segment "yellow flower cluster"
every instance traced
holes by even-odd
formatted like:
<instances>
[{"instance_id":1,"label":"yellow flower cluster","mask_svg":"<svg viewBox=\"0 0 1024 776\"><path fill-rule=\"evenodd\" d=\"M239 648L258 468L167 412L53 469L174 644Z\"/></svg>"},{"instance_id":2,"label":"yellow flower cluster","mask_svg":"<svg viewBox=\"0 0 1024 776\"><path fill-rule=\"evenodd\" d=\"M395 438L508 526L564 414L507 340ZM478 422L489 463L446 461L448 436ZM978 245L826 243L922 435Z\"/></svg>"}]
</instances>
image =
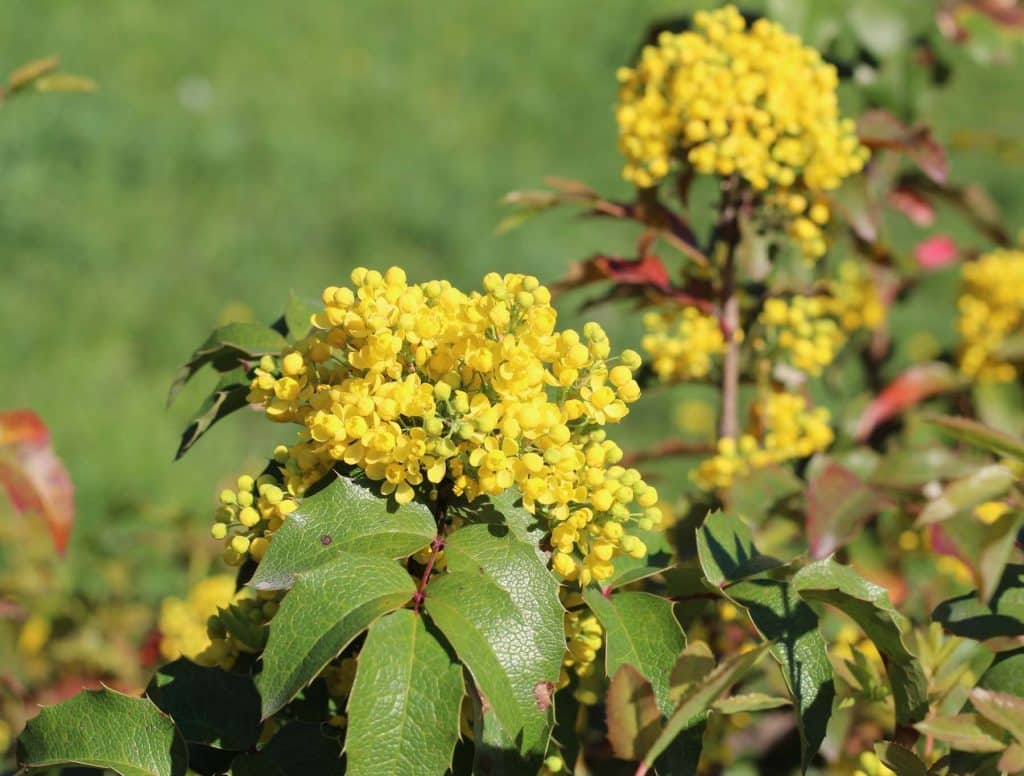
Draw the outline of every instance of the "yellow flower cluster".
<instances>
[{"instance_id":1,"label":"yellow flower cluster","mask_svg":"<svg viewBox=\"0 0 1024 776\"><path fill-rule=\"evenodd\" d=\"M663 32L655 45L645 47L635 67L619 70L620 92L617 116L621 149L627 160L623 177L639 186L650 187L669 174L674 157L684 157L699 174L739 175L760 191L773 185L786 188L799 184L813 192L837 189L842 179L861 170L869 152L857 141L853 122L839 117L837 93L838 79L836 68L777 24L762 18L749 27L737 9L730 5L716 11L695 13L693 29L677 34Z\"/></svg>"},{"instance_id":2,"label":"yellow flower cluster","mask_svg":"<svg viewBox=\"0 0 1024 776\"><path fill-rule=\"evenodd\" d=\"M774 356L779 360L787 360L793 367L813 376L819 376L823 368L832 362L845 341L845 336L837 323L830 315L830 298L822 296L796 296L788 300L780 298L771 298L766 301L758 320L764 329L764 337L756 341L758 349Z\"/></svg>"},{"instance_id":3,"label":"yellow flower cluster","mask_svg":"<svg viewBox=\"0 0 1024 776\"><path fill-rule=\"evenodd\" d=\"M830 423L830 413L825 407L811 408L803 396L779 390L770 390L761 395L752 408L752 431L742 435L738 441L728 437L718 440L717 454L702 462L692 474L697 485L706 490L727 487L738 477L754 469L806 457L825 449L832 443L834 436Z\"/></svg>"},{"instance_id":4,"label":"yellow flower cluster","mask_svg":"<svg viewBox=\"0 0 1024 776\"><path fill-rule=\"evenodd\" d=\"M663 381L698 379L707 376L713 367L713 358L725 352L726 342L716 317L702 312L695 307L686 307L667 311L646 313L643 318L645 334L642 340L642 348L648 353L653 370Z\"/></svg>"},{"instance_id":5,"label":"yellow flower cluster","mask_svg":"<svg viewBox=\"0 0 1024 776\"><path fill-rule=\"evenodd\" d=\"M236 582L232 575L217 575L200 581L193 586L185 599L170 596L162 600L158 622L160 637L159 648L162 656L167 660L175 660L183 656L194 660L212 644L207 631L207 621L222 608L228 607L236 597Z\"/></svg>"},{"instance_id":6,"label":"yellow flower cluster","mask_svg":"<svg viewBox=\"0 0 1024 776\"><path fill-rule=\"evenodd\" d=\"M403 270L393 267L383 273L358 267L350 276L354 288L330 287L323 292L324 311L313 317L314 332L276 360L265 358L253 379L249 400L263 404L270 419L301 424L297 443L288 448L283 474L287 491L297 496L338 462L361 469L401 504L446 482L455 495L472 499L517 487L528 510L544 514L553 525L553 567L562 577L587 583L609 577L616 554L644 555L643 542L625 533L626 522L650 526L658 522L657 494L636 472L616 465L624 454L606 435L604 426L621 421L641 392L632 372L641 365L639 355L629 350L612 359L608 337L596 322L585 325L582 336L574 330L558 331L549 291L532 276L487 274L481 292L464 293L443 280L410 285Z\"/></svg>"},{"instance_id":7,"label":"yellow flower cluster","mask_svg":"<svg viewBox=\"0 0 1024 776\"><path fill-rule=\"evenodd\" d=\"M963 288L959 301L959 331L962 341L960 368L966 375L990 381L1009 382L1017 377L1017 368L1002 351L1010 337L1020 334L1024 326L1024 250L996 250L985 255L976 261L964 264L962 271Z\"/></svg>"},{"instance_id":8,"label":"yellow flower cluster","mask_svg":"<svg viewBox=\"0 0 1024 776\"><path fill-rule=\"evenodd\" d=\"M826 200L821 197L810 199L802 193L789 189L782 189L766 199L767 210L765 215L771 220L780 219L786 227L786 232L798 245L804 258L811 263L825 254L827 249L824 228L830 220L831 212Z\"/></svg>"},{"instance_id":9,"label":"yellow flower cluster","mask_svg":"<svg viewBox=\"0 0 1024 776\"><path fill-rule=\"evenodd\" d=\"M886 308L876 285L870 274L860 262L848 260L840 263L837 269L836 277L829 282L831 297L828 301L829 311L845 331L851 333L861 329L876 330L884 323L886 316Z\"/></svg>"},{"instance_id":10,"label":"yellow flower cluster","mask_svg":"<svg viewBox=\"0 0 1024 776\"><path fill-rule=\"evenodd\" d=\"M565 612L565 633L567 641L567 650L564 658L559 686L563 687L569 684L569 670L582 679L593 674L598 653L603 643L603 629L596 617L587 608Z\"/></svg>"},{"instance_id":11,"label":"yellow flower cluster","mask_svg":"<svg viewBox=\"0 0 1024 776\"><path fill-rule=\"evenodd\" d=\"M241 475L236 482L237 490L225 489L220 495L220 505L215 515L216 521L211 529L212 537L224 541L225 547L223 558L230 565L239 566L248 556L258 563L266 552L273 534L280 528L286 517L299 506L280 486L282 484L269 473L255 478L248 475ZM284 461L288 450L282 446L275 450L275 458L279 463Z\"/></svg>"}]
</instances>

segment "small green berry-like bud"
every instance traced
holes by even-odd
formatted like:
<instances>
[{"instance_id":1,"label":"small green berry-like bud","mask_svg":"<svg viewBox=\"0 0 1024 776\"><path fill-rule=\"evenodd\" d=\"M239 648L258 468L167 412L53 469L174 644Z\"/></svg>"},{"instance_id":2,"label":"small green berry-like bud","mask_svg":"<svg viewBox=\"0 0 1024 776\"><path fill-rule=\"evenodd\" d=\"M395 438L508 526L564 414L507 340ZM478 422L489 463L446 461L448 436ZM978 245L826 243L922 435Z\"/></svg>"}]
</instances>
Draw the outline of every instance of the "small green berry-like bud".
<instances>
[{"instance_id":1,"label":"small green berry-like bud","mask_svg":"<svg viewBox=\"0 0 1024 776\"><path fill-rule=\"evenodd\" d=\"M211 527L211 536L217 540L222 540L226 538L227 534L227 524L218 522Z\"/></svg>"}]
</instances>

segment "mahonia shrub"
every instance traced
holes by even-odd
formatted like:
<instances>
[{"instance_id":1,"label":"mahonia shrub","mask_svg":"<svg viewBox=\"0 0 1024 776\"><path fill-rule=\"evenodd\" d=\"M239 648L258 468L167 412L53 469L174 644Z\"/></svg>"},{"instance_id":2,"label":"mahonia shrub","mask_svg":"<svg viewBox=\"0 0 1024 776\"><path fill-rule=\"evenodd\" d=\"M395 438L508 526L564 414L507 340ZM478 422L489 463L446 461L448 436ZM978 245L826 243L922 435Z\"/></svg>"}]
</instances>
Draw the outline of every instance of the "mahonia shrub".
<instances>
[{"instance_id":1,"label":"mahonia shrub","mask_svg":"<svg viewBox=\"0 0 1024 776\"><path fill-rule=\"evenodd\" d=\"M630 199L609 199L579 182L554 178L553 190L510 194L521 210L504 227L564 202L640 228L635 256L594 255L549 288L529 275L487 273L479 291L463 291L445 281L411 282L401 269L358 269L313 304L294 297L273 327L236 323L217 329L182 368L171 394L207 366L220 380L181 439L181 456L224 416L253 407L281 433L262 470L245 472L220 495L211 530L235 583L217 578L164 605L160 646L168 659L140 699L103 690L43 711L20 738L20 762L29 768L67 761L114 768L128 761L146 773L647 774L742 772L891 774L1024 773L1021 528L1024 419L1020 412L1021 257L979 190L950 182L946 153L924 124L909 125L886 110L885 93L842 80L849 73L924 73L924 91L942 88L940 36L959 42L958 15L940 15L941 27L906 8L907 44L881 61L864 25L837 24L828 49L818 50L780 24L727 6L653 28L633 61L619 70L615 117ZM936 200L958 206L986 240L984 251L935 259L934 234L913 249L902 244L881 213L921 218ZM601 325L559 331L551 294L602 286L586 306L634 301L636 350L614 351ZM609 433L633 411L676 418L681 432L648 449L623 449ZM913 303L941 309L951 337L907 325ZM913 122L918 104L897 106Z\"/></svg>"}]
</instances>

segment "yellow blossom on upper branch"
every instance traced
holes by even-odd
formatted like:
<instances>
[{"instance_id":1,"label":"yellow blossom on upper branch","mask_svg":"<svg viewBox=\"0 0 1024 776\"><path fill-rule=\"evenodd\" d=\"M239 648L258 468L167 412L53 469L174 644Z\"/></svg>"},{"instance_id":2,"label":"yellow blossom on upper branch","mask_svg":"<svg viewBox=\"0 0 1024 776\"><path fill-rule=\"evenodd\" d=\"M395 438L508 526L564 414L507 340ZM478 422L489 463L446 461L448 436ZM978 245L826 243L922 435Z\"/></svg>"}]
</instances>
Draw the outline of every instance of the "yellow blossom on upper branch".
<instances>
[{"instance_id":1,"label":"yellow blossom on upper branch","mask_svg":"<svg viewBox=\"0 0 1024 776\"><path fill-rule=\"evenodd\" d=\"M617 110L620 149L626 158L624 179L642 188L652 187L669 174L678 161L687 164L699 174L737 175L758 191L772 191L769 200L788 221L788 233L797 241L806 257L814 259L826 252L822 228L831 217L827 205L818 198L809 199L803 195L836 190L844 178L861 171L870 152L857 140L853 121L839 117L837 71L813 49L775 23L763 18L749 26L736 8L730 5L715 11L695 13L692 29L681 33L663 32L655 45L645 46L635 66L620 69L618 76L621 85Z\"/></svg>"},{"instance_id":2,"label":"yellow blossom on upper branch","mask_svg":"<svg viewBox=\"0 0 1024 776\"><path fill-rule=\"evenodd\" d=\"M563 577L586 583L611 577L615 555L644 556L647 547L625 529L630 523L646 529L658 524L657 494L635 470L618 466L623 451L606 436L605 426L619 422L641 393L633 375L641 357L631 350L612 358L609 340L599 324L588 323L581 334L573 330L557 331L550 292L532 276L487 274L481 292L466 293L441 280L410 285L403 270L394 267L383 273L358 267L351 275L352 287L328 287L322 294L324 310L313 317L314 331L277 359L265 358L255 373L249 399L264 405L269 419L301 425L296 441L280 457L285 492L296 497L338 463L359 468L402 504L445 483L456 496L472 499L517 487L526 509L550 519L553 569Z\"/></svg>"},{"instance_id":3,"label":"yellow blossom on upper branch","mask_svg":"<svg viewBox=\"0 0 1024 776\"><path fill-rule=\"evenodd\" d=\"M750 431L742 435L738 441L728 437L719 440L716 455L702 462L692 474L697 485L705 489L728 487L736 477L744 475L751 470L809 456L828 447L834 439L829 410L822 407L811 408L804 396L780 390L770 390L763 393L752 407Z\"/></svg>"},{"instance_id":4,"label":"yellow blossom on upper branch","mask_svg":"<svg viewBox=\"0 0 1024 776\"><path fill-rule=\"evenodd\" d=\"M649 312L642 317L646 334L642 340L642 347L649 355L653 370L661 380L686 380L706 377L712 370L714 357L723 354L726 349L726 343L718 320L715 316L703 313L694 306L660 312Z\"/></svg>"},{"instance_id":5,"label":"yellow blossom on upper branch","mask_svg":"<svg viewBox=\"0 0 1024 776\"><path fill-rule=\"evenodd\" d=\"M764 338L757 341L758 348L788 361L793 367L816 377L821 374L822 369L832 363L845 340L845 336L834 319L830 315L830 299L822 296L797 296L787 300L780 298L768 298L758 321L764 326Z\"/></svg>"},{"instance_id":6,"label":"yellow blossom on upper branch","mask_svg":"<svg viewBox=\"0 0 1024 776\"><path fill-rule=\"evenodd\" d=\"M847 259L838 266L836 277L830 280L828 285L831 296L827 303L829 311L839 323L843 330L850 333L861 329L876 330L884 323L886 316L885 304L874 280L862 263Z\"/></svg>"},{"instance_id":7,"label":"yellow blossom on upper branch","mask_svg":"<svg viewBox=\"0 0 1024 776\"><path fill-rule=\"evenodd\" d=\"M1000 352L1011 336L1020 334L1024 326L1024 250L996 250L985 255L976 261L964 264L962 269L963 289L958 303L960 315L958 326L962 342L960 369L968 376L990 381L1009 382L1017 377L1017 367Z\"/></svg>"}]
</instances>

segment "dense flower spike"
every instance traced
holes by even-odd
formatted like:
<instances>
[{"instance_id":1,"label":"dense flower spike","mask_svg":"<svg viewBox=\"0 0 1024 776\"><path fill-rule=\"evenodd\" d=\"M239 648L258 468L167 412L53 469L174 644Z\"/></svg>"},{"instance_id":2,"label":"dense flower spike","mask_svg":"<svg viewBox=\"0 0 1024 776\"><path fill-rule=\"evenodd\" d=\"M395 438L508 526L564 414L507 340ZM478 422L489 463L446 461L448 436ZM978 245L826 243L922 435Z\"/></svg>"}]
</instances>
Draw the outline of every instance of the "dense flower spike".
<instances>
[{"instance_id":1,"label":"dense flower spike","mask_svg":"<svg viewBox=\"0 0 1024 776\"><path fill-rule=\"evenodd\" d=\"M962 341L960 368L968 376L988 381L1009 382L1016 378L1017 370L1005 350L1012 335L1019 334L1024 324L1024 250L996 250L985 255L976 261L964 264L962 271L963 288L959 301L959 331Z\"/></svg>"},{"instance_id":2,"label":"dense flower spike","mask_svg":"<svg viewBox=\"0 0 1024 776\"><path fill-rule=\"evenodd\" d=\"M763 326L763 336L755 341L758 350L771 355L810 375L817 376L834 360L839 349L845 341L845 336L836 322L830 315L830 298L821 296L806 297L797 296L787 300L780 298L771 298L766 301L758 322Z\"/></svg>"},{"instance_id":3,"label":"dense flower spike","mask_svg":"<svg viewBox=\"0 0 1024 776\"><path fill-rule=\"evenodd\" d=\"M590 676L594 671L598 653L602 646L604 630L596 617L587 609L566 611L565 618L565 631L567 642L567 650L563 662L563 668L560 681L560 688L570 683L569 671L582 678Z\"/></svg>"},{"instance_id":4,"label":"dense flower spike","mask_svg":"<svg viewBox=\"0 0 1024 776\"><path fill-rule=\"evenodd\" d=\"M886 316L885 304L874 280L862 264L852 260L845 260L838 266L835 278L829 281L829 289L831 296L827 304L829 310L839 323L843 330L850 333L861 329L876 330L884 323Z\"/></svg>"},{"instance_id":5,"label":"dense flower spike","mask_svg":"<svg viewBox=\"0 0 1024 776\"><path fill-rule=\"evenodd\" d=\"M557 330L550 292L531 276L487 274L482 292L464 293L443 280L409 285L403 270L393 267L385 273L359 268L351 273L353 288L329 287L323 293L324 310L313 318L314 332L278 359L264 358L253 381L249 400L263 404L270 419L302 425L297 441L281 457L286 491L297 496L338 462L361 469L401 504L412 499L418 488L426 494L446 480L455 495L471 499L518 487L526 509L543 514L552 522L553 568L563 577L585 583L610 577L615 555L644 556L646 547L624 529L629 522L648 528L658 523L657 491L643 482L638 471L617 466L623 451L606 437L605 426L619 422L641 393L632 372L640 366L640 356L630 350L613 359L607 336L597 323L587 323L582 332ZM232 519L243 520L226 495ZM261 513L261 525L273 522Z\"/></svg>"},{"instance_id":6,"label":"dense flower spike","mask_svg":"<svg viewBox=\"0 0 1024 776\"><path fill-rule=\"evenodd\" d=\"M725 353L726 343L716 316L706 314L694 307L685 307L678 310L646 313L643 321L646 332L642 342L643 349L649 354L652 367L659 378L666 381L705 378L712 370L714 357Z\"/></svg>"},{"instance_id":7,"label":"dense flower spike","mask_svg":"<svg viewBox=\"0 0 1024 776\"><path fill-rule=\"evenodd\" d=\"M825 407L811 408L803 396L780 390L768 390L759 397L752 409L751 431L738 439L724 438L719 440L716 455L702 462L691 475L700 488L709 489L728 487L736 477L745 474L751 470L808 456L825 449L832 443L834 436L830 423L830 413Z\"/></svg>"},{"instance_id":8,"label":"dense flower spike","mask_svg":"<svg viewBox=\"0 0 1024 776\"><path fill-rule=\"evenodd\" d=\"M216 615L218 609L229 606L236 594L236 584L233 576L224 574L203 579L191 588L186 598L168 597L162 601L158 624L160 635L159 648L162 656L169 661L183 656L193 660L211 646L211 640L207 631L207 623L210 617Z\"/></svg>"},{"instance_id":9,"label":"dense flower spike","mask_svg":"<svg viewBox=\"0 0 1024 776\"><path fill-rule=\"evenodd\" d=\"M645 47L635 68L623 68L618 75L622 86L617 114L621 149L628 159L623 176L641 187L651 186L669 173L673 157L683 155L700 174L739 175L761 191L772 185L790 187L799 181L811 191L835 190L844 178L861 170L868 153L857 141L852 121L839 118L836 67L824 62L820 54L774 23L762 18L749 27L734 5L719 10L694 14L694 29L678 34L663 32L656 45Z\"/></svg>"}]
</instances>

